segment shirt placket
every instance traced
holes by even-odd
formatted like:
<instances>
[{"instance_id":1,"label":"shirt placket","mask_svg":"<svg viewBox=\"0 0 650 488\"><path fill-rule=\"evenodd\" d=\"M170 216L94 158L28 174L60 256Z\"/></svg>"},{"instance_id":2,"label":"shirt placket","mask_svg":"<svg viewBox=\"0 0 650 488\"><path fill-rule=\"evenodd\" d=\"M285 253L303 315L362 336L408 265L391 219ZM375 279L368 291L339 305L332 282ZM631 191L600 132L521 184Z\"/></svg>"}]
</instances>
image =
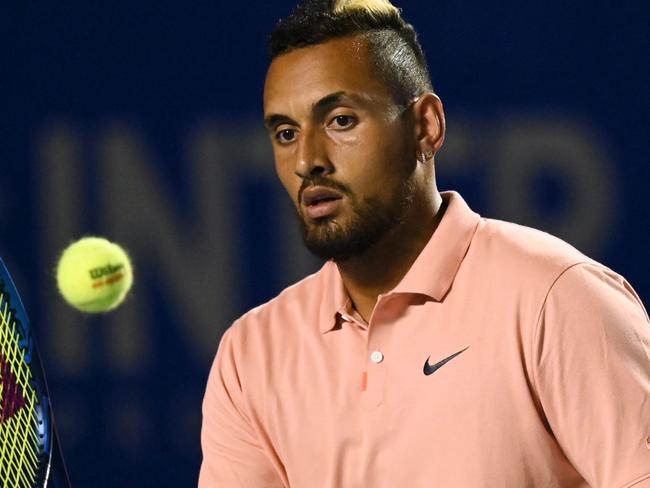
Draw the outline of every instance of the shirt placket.
<instances>
[{"instance_id":1,"label":"shirt placket","mask_svg":"<svg viewBox=\"0 0 650 488\"><path fill-rule=\"evenodd\" d=\"M380 296L377 304L368 325L365 358L365 370L362 374L361 383L362 396L361 401L362 408L368 410L376 408L382 404L385 398L387 385L388 370L393 359L391 355L391 335L393 327L382 312L386 305L387 297Z\"/></svg>"}]
</instances>

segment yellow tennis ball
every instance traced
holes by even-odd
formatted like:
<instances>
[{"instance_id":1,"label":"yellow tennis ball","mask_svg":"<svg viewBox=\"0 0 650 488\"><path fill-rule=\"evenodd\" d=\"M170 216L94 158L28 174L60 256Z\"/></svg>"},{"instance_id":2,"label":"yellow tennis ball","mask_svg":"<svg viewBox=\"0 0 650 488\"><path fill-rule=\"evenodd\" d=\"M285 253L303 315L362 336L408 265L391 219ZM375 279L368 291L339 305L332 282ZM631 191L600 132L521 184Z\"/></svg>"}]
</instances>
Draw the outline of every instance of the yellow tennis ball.
<instances>
[{"instance_id":1,"label":"yellow tennis ball","mask_svg":"<svg viewBox=\"0 0 650 488\"><path fill-rule=\"evenodd\" d=\"M59 260L57 268L57 283L60 292L68 303L79 310L93 313L109 311L118 306L125 298L133 283L132 267L128 256L124 250L118 245L100 237L85 237L73 243L65 249Z\"/></svg>"}]
</instances>

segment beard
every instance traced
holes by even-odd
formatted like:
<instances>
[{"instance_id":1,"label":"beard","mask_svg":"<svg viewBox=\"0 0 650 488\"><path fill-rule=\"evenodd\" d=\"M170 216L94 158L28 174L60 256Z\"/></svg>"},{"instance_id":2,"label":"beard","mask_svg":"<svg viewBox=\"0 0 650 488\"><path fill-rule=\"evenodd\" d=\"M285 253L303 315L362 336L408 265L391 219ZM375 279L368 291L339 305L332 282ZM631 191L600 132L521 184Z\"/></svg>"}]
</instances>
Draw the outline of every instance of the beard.
<instances>
[{"instance_id":1,"label":"beard","mask_svg":"<svg viewBox=\"0 0 650 488\"><path fill-rule=\"evenodd\" d=\"M363 254L384 237L403 223L405 215L412 206L414 198L414 183L407 176L386 203L374 197L360 201L345 184L322 178L317 178L304 182L299 195L299 201L303 190L311 185L332 188L347 196L353 213L344 223L334 218L325 218L310 222L298 211L300 230L303 241L310 252L321 259L342 262Z\"/></svg>"}]
</instances>

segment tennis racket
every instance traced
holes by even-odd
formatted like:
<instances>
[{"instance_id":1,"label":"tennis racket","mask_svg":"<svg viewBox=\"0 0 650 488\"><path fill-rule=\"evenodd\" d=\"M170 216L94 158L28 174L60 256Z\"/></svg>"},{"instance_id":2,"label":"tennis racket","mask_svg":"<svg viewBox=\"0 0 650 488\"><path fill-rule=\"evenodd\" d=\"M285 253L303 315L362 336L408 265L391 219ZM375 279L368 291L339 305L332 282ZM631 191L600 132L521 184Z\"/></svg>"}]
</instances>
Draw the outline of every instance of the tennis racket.
<instances>
[{"instance_id":1,"label":"tennis racket","mask_svg":"<svg viewBox=\"0 0 650 488\"><path fill-rule=\"evenodd\" d=\"M5 265L0 258L0 483L3 488L69 488L70 484L61 454L44 373L32 334L28 318L18 293Z\"/></svg>"}]
</instances>

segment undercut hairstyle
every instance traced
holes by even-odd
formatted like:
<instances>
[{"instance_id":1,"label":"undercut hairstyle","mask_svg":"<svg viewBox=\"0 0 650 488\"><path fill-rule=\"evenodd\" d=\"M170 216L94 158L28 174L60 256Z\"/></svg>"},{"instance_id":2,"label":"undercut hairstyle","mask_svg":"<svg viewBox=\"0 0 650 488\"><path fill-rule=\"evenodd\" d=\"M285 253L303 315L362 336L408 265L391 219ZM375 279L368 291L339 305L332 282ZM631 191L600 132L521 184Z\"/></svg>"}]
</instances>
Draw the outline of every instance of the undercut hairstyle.
<instances>
[{"instance_id":1,"label":"undercut hairstyle","mask_svg":"<svg viewBox=\"0 0 650 488\"><path fill-rule=\"evenodd\" d=\"M295 49L320 44L333 39L348 36L360 35L367 41L373 64L382 80L389 88L397 104L405 107L422 94L428 92L434 92L425 56L413 26L403 20L400 11L387 0L305 0L287 17L279 21L269 38L269 49L272 60Z\"/></svg>"}]
</instances>

